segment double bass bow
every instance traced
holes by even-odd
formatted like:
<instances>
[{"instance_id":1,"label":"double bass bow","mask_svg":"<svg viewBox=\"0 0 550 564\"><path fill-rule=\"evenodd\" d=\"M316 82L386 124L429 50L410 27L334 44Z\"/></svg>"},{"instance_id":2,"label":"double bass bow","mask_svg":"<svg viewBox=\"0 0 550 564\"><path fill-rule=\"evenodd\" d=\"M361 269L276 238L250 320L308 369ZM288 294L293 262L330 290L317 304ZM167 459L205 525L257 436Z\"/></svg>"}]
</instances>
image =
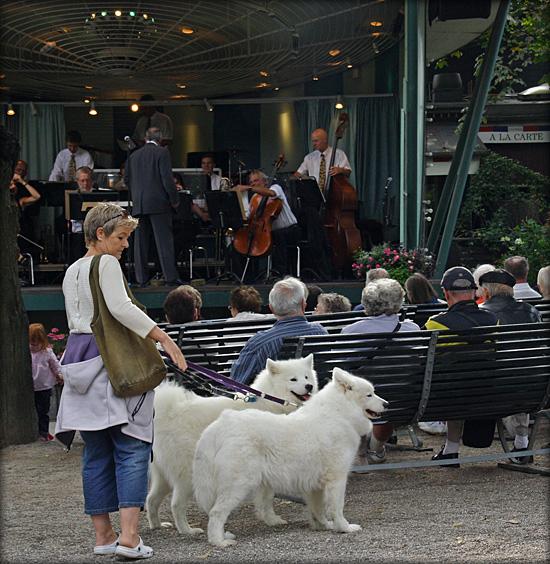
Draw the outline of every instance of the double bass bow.
<instances>
[{"instance_id":1,"label":"double bass bow","mask_svg":"<svg viewBox=\"0 0 550 564\"><path fill-rule=\"evenodd\" d=\"M340 271L351 264L353 253L362 246L361 235L355 223L355 215L357 208L357 201L356 190L343 173L328 177L326 191L326 203L324 223L326 233L331 245L331 260L334 268ZM339 122L335 135L328 171L334 166L337 147L338 142L343 136L349 120L347 113L342 112L339 117Z\"/></svg>"},{"instance_id":2,"label":"double bass bow","mask_svg":"<svg viewBox=\"0 0 550 564\"><path fill-rule=\"evenodd\" d=\"M248 224L242 227L236 232L233 245L236 251L249 259L251 257L261 257L267 255L271 251L272 245L272 222L279 214L282 209L282 202L279 198L270 200L268 196L263 196L259 194L254 194L249 203L249 217ZM274 163L271 178L286 163L284 154L280 154Z\"/></svg>"}]
</instances>

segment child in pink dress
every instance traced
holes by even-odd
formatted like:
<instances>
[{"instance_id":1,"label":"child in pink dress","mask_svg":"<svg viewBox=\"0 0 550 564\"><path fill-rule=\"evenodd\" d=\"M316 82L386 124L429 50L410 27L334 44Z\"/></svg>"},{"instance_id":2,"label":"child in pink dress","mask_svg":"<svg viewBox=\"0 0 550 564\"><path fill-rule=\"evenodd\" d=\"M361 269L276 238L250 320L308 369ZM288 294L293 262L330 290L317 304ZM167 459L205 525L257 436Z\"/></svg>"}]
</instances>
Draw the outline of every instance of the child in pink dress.
<instances>
[{"instance_id":1,"label":"child in pink dress","mask_svg":"<svg viewBox=\"0 0 550 564\"><path fill-rule=\"evenodd\" d=\"M56 384L62 382L61 368L60 364L49 343L45 329L43 325L39 323L34 323L29 325L29 342L32 360L32 373L34 389L35 405L38 417L38 427L40 439L45 442L53 440L54 437L49 433L49 414L52 389Z\"/></svg>"}]
</instances>

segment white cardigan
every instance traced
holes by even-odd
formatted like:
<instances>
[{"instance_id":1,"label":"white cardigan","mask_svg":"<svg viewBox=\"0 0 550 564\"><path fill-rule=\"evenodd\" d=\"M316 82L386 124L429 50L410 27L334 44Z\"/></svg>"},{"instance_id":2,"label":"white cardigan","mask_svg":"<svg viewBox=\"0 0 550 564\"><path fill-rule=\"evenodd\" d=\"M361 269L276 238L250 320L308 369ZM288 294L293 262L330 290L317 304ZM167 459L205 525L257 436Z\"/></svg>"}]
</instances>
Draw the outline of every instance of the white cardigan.
<instances>
[{"instance_id":1,"label":"white cardigan","mask_svg":"<svg viewBox=\"0 0 550 564\"><path fill-rule=\"evenodd\" d=\"M88 360L62 366L62 373L65 381L58 411L55 433L73 430L91 431L104 429L117 425L122 425L121 432L146 442L153 442L153 411L154 391L148 392L144 398L137 396L122 398L115 396L102 360L99 356ZM105 255L100 259L99 272L99 282L108 308L117 320L144 338L156 324L148 316L132 303L125 290L119 261L113 256ZM92 333L90 325L93 315L93 302L89 281L89 271L92 257L84 257L72 264L67 270L63 284L69 328L72 333Z\"/></svg>"}]
</instances>

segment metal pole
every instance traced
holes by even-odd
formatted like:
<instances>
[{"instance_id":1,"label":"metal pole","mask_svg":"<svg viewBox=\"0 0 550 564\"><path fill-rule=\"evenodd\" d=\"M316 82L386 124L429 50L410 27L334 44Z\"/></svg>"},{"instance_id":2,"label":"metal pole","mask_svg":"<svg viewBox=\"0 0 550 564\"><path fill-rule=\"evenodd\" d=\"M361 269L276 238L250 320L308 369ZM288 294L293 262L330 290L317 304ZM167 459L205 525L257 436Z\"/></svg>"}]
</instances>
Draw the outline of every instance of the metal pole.
<instances>
[{"instance_id":1,"label":"metal pole","mask_svg":"<svg viewBox=\"0 0 550 564\"><path fill-rule=\"evenodd\" d=\"M501 0L493 26L489 43L482 67L480 76L475 85L471 103L467 113L450 169L440 200L430 235L428 239L428 247L432 250L436 249L439 232L444 221L445 225L436 261L435 276L440 277L445 270L454 231L465 188L471 161L496 62L505 27L510 0ZM445 202L450 200L449 213L445 215Z\"/></svg>"}]
</instances>

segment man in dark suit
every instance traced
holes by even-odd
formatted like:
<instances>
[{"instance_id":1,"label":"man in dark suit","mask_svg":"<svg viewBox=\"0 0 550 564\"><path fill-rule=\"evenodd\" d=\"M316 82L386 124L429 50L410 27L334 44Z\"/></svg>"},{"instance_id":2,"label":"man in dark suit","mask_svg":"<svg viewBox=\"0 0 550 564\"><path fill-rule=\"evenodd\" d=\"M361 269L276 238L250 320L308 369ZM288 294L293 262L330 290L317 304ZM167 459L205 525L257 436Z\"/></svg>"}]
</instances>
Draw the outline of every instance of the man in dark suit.
<instances>
[{"instance_id":1,"label":"man in dark suit","mask_svg":"<svg viewBox=\"0 0 550 564\"><path fill-rule=\"evenodd\" d=\"M147 267L150 235L152 230L166 285L179 285L175 256L172 224L173 220L173 212L179 203L177 191L172 174L170 155L168 149L161 146L161 129L152 127L147 130L145 145L131 154L128 159L124 176L125 184L130 188L133 214L141 220L135 234L134 253L136 278L138 285L145 286L148 279Z\"/></svg>"}]
</instances>

